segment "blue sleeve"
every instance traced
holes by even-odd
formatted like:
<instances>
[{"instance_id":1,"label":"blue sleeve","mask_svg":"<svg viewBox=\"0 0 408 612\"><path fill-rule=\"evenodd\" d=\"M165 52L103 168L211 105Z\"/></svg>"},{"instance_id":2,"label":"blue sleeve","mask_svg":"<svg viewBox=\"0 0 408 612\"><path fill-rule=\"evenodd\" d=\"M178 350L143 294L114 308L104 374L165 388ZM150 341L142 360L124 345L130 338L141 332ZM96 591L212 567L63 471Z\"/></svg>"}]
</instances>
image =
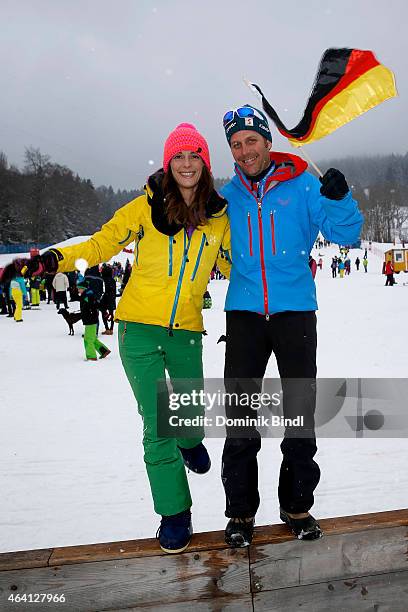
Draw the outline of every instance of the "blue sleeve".
<instances>
[{"instance_id":1,"label":"blue sleeve","mask_svg":"<svg viewBox=\"0 0 408 612\"><path fill-rule=\"evenodd\" d=\"M21 277L17 277L17 280L19 284L24 297L28 296L27 295L27 291L25 283L23 278Z\"/></svg>"},{"instance_id":2,"label":"blue sleeve","mask_svg":"<svg viewBox=\"0 0 408 612\"><path fill-rule=\"evenodd\" d=\"M356 242L359 238L364 219L358 208L358 204L353 198L350 191L340 200L331 200L325 197L320 194L320 183L318 179L312 175L308 174L308 184L306 188L308 193L308 204L311 221L318 229L326 239L337 244L346 245L350 245Z\"/></svg>"}]
</instances>

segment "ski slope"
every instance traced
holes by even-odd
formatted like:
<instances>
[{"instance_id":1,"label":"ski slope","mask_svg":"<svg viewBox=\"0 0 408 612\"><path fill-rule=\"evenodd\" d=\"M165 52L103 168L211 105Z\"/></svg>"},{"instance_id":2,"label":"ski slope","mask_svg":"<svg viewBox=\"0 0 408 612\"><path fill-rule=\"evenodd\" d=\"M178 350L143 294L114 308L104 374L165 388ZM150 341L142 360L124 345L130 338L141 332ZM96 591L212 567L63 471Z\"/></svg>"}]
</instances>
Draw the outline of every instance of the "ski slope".
<instances>
[{"instance_id":1,"label":"ski slope","mask_svg":"<svg viewBox=\"0 0 408 612\"><path fill-rule=\"evenodd\" d=\"M154 536L159 520L154 513L143 461L141 421L118 355L116 335L102 338L112 351L108 359L85 363L80 323L75 326L75 337L68 336L68 327L53 305L42 304L39 311L24 311L24 324L18 325L4 315L0 317L0 352L1 374L0 396L1 442L0 448L2 501L0 505L0 552L150 537ZM369 253L369 272L355 271L354 262L357 253L362 260L363 250L350 251L353 267L351 277L331 279L330 258L339 249L331 247L313 253L323 253L323 271L317 270L318 310L318 373L320 377L408 377L408 346L406 328L408 300L408 286L403 286L404 275L400 274L394 287L384 287L381 258ZM317 517L340 516L408 507L408 440L402 437L390 439L320 439L317 457L322 473L313 511ZM223 487L220 478L220 463L223 439L208 439L207 443L212 459L212 470L205 476L189 474L193 500L193 523L196 532L225 527ZM227 281L212 281L209 288L213 299L213 308L204 312L207 335L203 339L206 377L222 378L224 344L216 341L224 331L223 306ZM266 439L259 456L261 504L257 517L257 524L278 523L277 481L280 463L279 439ZM275 361L271 359L266 375L277 376ZM1 255L0 268L13 257ZM129 255L122 253L120 257L123 263Z\"/></svg>"}]
</instances>

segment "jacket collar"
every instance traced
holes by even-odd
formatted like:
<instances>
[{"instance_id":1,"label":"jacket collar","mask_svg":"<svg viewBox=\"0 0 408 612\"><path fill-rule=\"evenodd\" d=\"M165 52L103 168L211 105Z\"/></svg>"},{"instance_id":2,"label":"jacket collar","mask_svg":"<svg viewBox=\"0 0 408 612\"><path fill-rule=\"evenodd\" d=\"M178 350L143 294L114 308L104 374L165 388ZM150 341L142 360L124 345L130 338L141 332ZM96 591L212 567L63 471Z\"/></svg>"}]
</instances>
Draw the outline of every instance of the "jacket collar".
<instances>
[{"instance_id":1,"label":"jacket collar","mask_svg":"<svg viewBox=\"0 0 408 612\"><path fill-rule=\"evenodd\" d=\"M284 182L301 175L308 167L308 163L298 156L293 154L277 152L271 152L270 155L271 162L275 163L274 170L268 177L264 189L265 194L269 187L274 183ZM252 192L252 187L250 179L246 177L237 164L235 164L235 170L236 176L233 180L238 181L238 184L242 184L247 189Z\"/></svg>"},{"instance_id":2,"label":"jacket collar","mask_svg":"<svg viewBox=\"0 0 408 612\"><path fill-rule=\"evenodd\" d=\"M169 223L165 214L164 199L162 188L162 183L164 175L163 169L161 169L149 177L145 186L145 190L148 202L151 208L152 223L157 231L168 236L173 236L183 229L182 225L174 222ZM206 206L206 216L208 219L220 212L226 207L227 201L213 189Z\"/></svg>"}]
</instances>

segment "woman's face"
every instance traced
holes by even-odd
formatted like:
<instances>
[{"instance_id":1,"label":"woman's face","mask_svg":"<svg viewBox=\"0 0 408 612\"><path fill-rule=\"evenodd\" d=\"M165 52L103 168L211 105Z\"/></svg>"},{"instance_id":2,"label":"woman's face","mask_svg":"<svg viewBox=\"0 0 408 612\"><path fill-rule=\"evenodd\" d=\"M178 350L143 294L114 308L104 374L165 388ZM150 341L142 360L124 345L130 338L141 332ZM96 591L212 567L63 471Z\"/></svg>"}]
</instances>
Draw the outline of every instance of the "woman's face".
<instances>
[{"instance_id":1,"label":"woman's face","mask_svg":"<svg viewBox=\"0 0 408 612\"><path fill-rule=\"evenodd\" d=\"M204 163L198 154L190 151L182 151L173 157L170 163L170 167L174 178L180 189L195 189L201 176Z\"/></svg>"}]
</instances>

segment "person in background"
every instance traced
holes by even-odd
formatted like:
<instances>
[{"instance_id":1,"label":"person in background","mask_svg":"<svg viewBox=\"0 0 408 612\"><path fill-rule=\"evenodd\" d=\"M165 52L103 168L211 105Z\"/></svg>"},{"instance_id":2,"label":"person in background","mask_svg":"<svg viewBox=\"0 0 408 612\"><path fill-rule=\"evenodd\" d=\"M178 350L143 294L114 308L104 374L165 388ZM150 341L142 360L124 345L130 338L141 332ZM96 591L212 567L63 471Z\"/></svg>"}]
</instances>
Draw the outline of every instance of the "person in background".
<instances>
[{"instance_id":1,"label":"person in background","mask_svg":"<svg viewBox=\"0 0 408 612\"><path fill-rule=\"evenodd\" d=\"M55 294L53 286L53 282L55 274L49 273L46 272L44 275L47 294L47 304L50 304L53 300L54 302L54 294Z\"/></svg>"},{"instance_id":2,"label":"person in background","mask_svg":"<svg viewBox=\"0 0 408 612\"><path fill-rule=\"evenodd\" d=\"M395 284L394 275L394 268L392 262L388 259L385 264L385 268L384 272L387 278L386 279L385 286L392 286Z\"/></svg>"},{"instance_id":3,"label":"person in background","mask_svg":"<svg viewBox=\"0 0 408 612\"><path fill-rule=\"evenodd\" d=\"M55 296L56 308L59 309L62 303L66 309L70 309L67 302L67 294L66 292L69 286L69 283L67 275L61 272L57 272L52 282L53 289L55 290Z\"/></svg>"},{"instance_id":4,"label":"person in background","mask_svg":"<svg viewBox=\"0 0 408 612\"><path fill-rule=\"evenodd\" d=\"M97 353L103 359L109 355L111 351L97 338L98 308L98 304L93 291L89 285L89 281L85 279L78 282L77 287L80 300L80 307L83 324L85 328L84 338L85 356L87 361L97 361Z\"/></svg>"},{"instance_id":5,"label":"person in background","mask_svg":"<svg viewBox=\"0 0 408 612\"><path fill-rule=\"evenodd\" d=\"M345 265L344 261L340 258L338 261L338 269L340 278L342 278L344 277L345 269Z\"/></svg>"},{"instance_id":6,"label":"person in background","mask_svg":"<svg viewBox=\"0 0 408 612\"><path fill-rule=\"evenodd\" d=\"M14 318L15 322L23 322L22 314L23 304L26 299L27 301L27 291L25 283L23 278L21 272L16 270L14 275L10 282L10 296L14 302L15 306L14 311Z\"/></svg>"},{"instance_id":7,"label":"person in background","mask_svg":"<svg viewBox=\"0 0 408 612\"><path fill-rule=\"evenodd\" d=\"M104 284L104 292L100 301L100 309L105 329L102 333L102 335L113 335L114 323L114 314L116 307L116 282L113 277L113 271L112 267L108 265L103 265L101 274Z\"/></svg>"},{"instance_id":8,"label":"person in background","mask_svg":"<svg viewBox=\"0 0 408 612\"><path fill-rule=\"evenodd\" d=\"M8 314L7 305L6 295L4 286L1 282L0 285L0 315L6 315Z\"/></svg>"},{"instance_id":9,"label":"person in background","mask_svg":"<svg viewBox=\"0 0 408 612\"><path fill-rule=\"evenodd\" d=\"M212 305L212 299L210 294L208 290L204 293L203 300L203 309L211 309Z\"/></svg>"},{"instance_id":10,"label":"person in background","mask_svg":"<svg viewBox=\"0 0 408 612\"><path fill-rule=\"evenodd\" d=\"M360 260L358 256L357 255L355 262L356 269L358 272L360 264Z\"/></svg>"},{"instance_id":11,"label":"person in background","mask_svg":"<svg viewBox=\"0 0 408 612\"><path fill-rule=\"evenodd\" d=\"M70 296L69 302L79 301L79 296L77 290L77 285L76 287L78 276L78 272L76 271L72 271L67 273L67 275L69 283L68 291Z\"/></svg>"},{"instance_id":12,"label":"person in background","mask_svg":"<svg viewBox=\"0 0 408 612\"><path fill-rule=\"evenodd\" d=\"M336 256L332 258L331 267L330 265L332 272L332 278L336 278L337 277L337 273L338 261Z\"/></svg>"},{"instance_id":13,"label":"person in background","mask_svg":"<svg viewBox=\"0 0 408 612\"><path fill-rule=\"evenodd\" d=\"M30 279L30 286L31 306L37 308L38 308L40 304L40 284L41 280L40 277L36 276L32 276Z\"/></svg>"},{"instance_id":14,"label":"person in background","mask_svg":"<svg viewBox=\"0 0 408 612\"><path fill-rule=\"evenodd\" d=\"M45 277L43 278L41 278L40 283L39 289L40 297L40 301L46 301L47 297L46 288L46 281Z\"/></svg>"},{"instance_id":15,"label":"person in background","mask_svg":"<svg viewBox=\"0 0 408 612\"><path fill-rule=\"evenodd\" d=\"M365 272L366 273L367 273L368 265L368 259L366 255L365 255L363 259L363 265Z\"/></svg>"}]
</instances>

